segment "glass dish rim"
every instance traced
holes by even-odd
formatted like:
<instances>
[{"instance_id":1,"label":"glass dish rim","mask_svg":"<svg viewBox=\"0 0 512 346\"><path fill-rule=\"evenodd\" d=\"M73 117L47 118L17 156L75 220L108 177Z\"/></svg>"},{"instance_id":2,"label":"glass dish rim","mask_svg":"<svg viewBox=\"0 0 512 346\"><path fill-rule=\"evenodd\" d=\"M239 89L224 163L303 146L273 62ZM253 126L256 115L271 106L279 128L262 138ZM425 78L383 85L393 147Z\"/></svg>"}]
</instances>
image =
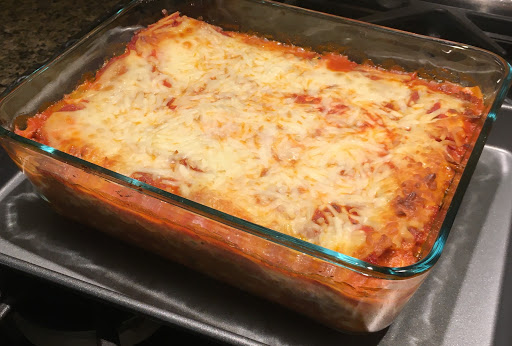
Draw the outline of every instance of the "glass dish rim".
<instances>
[{"instance_id":1,"label":"glass dish rim","mask_svg":"<svg viewBox=\"0 0 512 346\"><path fill-rule=\"evenodd\" d=\"M0 137L8 137L16 142L70 165L80 168L86 168L105 179L139 191L150 196L237 229L254 235L272 242L345 268L356 271L362 274L392 280L403 279L421 274L429 270L438 261L451 228L445 224L453 212L450 207L442 220L435 242L427 255L412 265L400 267L389 267L374 265L365 261L270 229L231 215L147 184L71 155L49 146L24 138L0 125ZM474 158L477 144L481 141L483 129L494 121L499 106L506 97L507 87L512 81L512 66L500 56L487 50L456 42L417 34L330 14L320 12L269 0L246 0L251 2L270 5L301 12L320 17L328 17L333 20L370 28L398 35L413 36L421 40L430 41L446 44L465 50L479 51L492 57L503 66L505 72L497 90L496 96L490 108L469 158ZM72 44L61 49L58 54L51 58L25 77L18 78L16 82L8 87L0 95L0 106L4 103L17 89L65 57L77 47L122 15L137 5L144 5L142 0L131 0L125 4L115 8ZM469 174L467 165L460 176L461 181ZM460 193L460 180L454 193L454 198Z\"/></svg>"}]
</instances>

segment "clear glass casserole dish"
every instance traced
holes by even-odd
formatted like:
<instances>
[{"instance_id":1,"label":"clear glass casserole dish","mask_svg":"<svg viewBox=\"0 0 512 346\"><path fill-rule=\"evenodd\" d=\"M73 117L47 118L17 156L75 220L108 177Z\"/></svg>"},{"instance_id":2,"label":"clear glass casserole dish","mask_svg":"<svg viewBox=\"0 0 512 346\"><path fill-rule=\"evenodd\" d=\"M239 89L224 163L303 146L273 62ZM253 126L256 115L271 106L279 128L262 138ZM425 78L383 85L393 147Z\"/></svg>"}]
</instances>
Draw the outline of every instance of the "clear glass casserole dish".
<instances>
[{"instance_id":1,"label":"clear glass casserole dish","mask_svg":"<svg viewBox=\"0 0 512 346\"><path fill-rule=\"evenodd\" d=\"M499 57L482 50L313 12L271 2L248 0L207 1L135 1L126 6L56 58L15 87L0 103L0 135L2 146L48 202L62 214L88 224L222 280L310 316L336 329L355 332L377 331L389 325L426 276L439 257L461 200L484 145L486 137L511 80L509 65ZM450 187L416 264L398 268L380 267L245 221L92 164L47 146L23 138L12 131L14 121L37 112L44 105L58 100L73 89L86 74L98 70L106 60L121 53L135 31L159 19L163 8L170 13L177 11L194 18L201 17L209 23L243 32L254 32L281 41L318 50L340 50L352 60L360 63L367 59L381 66L399 65L407 71L419 71L424 78L453 81L466 86L479 86L484 96L486 113L479 132L473 136L471 152L467 154Z\"/></svg>"}]
</instances>

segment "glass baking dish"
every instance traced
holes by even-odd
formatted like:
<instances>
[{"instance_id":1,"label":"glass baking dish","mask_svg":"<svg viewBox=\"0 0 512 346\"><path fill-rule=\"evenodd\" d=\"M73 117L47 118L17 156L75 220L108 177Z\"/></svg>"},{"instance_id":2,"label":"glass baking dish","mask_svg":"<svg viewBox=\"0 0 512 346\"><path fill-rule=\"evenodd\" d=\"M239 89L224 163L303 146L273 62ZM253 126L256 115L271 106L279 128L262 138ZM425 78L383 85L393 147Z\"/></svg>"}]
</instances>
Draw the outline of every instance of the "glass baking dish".
<instances>
[{"instance_id":1,"label":"glass baking dish","mask_svg":"<svg viewBox=\"0 0 512 346\"><path fill-rule=\"evenodd\" d=\"M486 138L511 81L510 66L500 57L483 50L451 42L434 39L267 1L255 0L208 0L201 1L155 0L130 2L64 52L13 87L0 102L0 142L12 159L27 176L44 199L63 215L98 228L122 239L300 312L336 329L352 332L375 332L389 325L422 282L440 255L466 188L484 145ZM267 37L320 51L331 50L341 52L360 64L368 59L384 68L396 65L408 71L417 71L422 78L451 81L467 86L479 86L484 96L486 114L472 140L472 150L468 151L448 191L417 262L413 265L399 268L381 267L274 231L221 212L87 162L52 148L19 136L12 132L14 122L29 116L72 91L84 77L100 68L106 60L122 52L136 30L161 19L163 8L170 13L176 11L231 30L254 32Z\"/></svg>"}]
</instances>

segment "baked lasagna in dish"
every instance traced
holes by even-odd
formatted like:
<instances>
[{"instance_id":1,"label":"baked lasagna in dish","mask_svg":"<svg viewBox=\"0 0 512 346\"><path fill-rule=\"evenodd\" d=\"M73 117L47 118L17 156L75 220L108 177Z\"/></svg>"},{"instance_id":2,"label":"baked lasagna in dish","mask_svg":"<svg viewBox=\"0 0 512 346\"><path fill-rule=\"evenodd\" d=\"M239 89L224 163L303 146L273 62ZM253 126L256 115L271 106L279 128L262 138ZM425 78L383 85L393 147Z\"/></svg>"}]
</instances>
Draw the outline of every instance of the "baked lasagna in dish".
<instances>
[{"instance_id":1,"label":"baked lasagna in dish","mask_svg":"<svg viewBox=\"0 0 512 346\"><path fill-rule=\"evenodd\" d=\"M282 233L382 266L401 267L416 262L452 180L470 146L473 134L480 125L484 107L480 88L421 79L414 73L384 69L368 64L356 64L340 54L320 53L242 33L226 31L210 24L175 13L137 33L123 54L108 61L97 73L94 79L85 82L69 95L28 120L26 128L15 130L21 135L109 169L194 201Z\"/></svg>"}]
</instances>

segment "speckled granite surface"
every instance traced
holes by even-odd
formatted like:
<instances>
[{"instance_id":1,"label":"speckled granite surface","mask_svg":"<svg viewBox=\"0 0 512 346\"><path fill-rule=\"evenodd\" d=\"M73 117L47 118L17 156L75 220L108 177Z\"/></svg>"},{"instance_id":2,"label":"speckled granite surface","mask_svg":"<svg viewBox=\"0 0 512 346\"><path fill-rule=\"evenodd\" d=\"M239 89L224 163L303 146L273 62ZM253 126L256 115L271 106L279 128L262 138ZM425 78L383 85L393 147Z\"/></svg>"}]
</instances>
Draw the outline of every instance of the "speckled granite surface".
<instances>
[{"instance_id":1,"label":"speckled granite surface","mask_svg":"<svg viewBox=\"0 0 512 346\"><path fill-rule=\"evenodd\" d=\"M0 0L0 92L4 91L7 86L29 70L34 70L55 54L69 38L91 27L97 18L102 17L116 5L121 0Z\"/></svg>"}]
</instances>

